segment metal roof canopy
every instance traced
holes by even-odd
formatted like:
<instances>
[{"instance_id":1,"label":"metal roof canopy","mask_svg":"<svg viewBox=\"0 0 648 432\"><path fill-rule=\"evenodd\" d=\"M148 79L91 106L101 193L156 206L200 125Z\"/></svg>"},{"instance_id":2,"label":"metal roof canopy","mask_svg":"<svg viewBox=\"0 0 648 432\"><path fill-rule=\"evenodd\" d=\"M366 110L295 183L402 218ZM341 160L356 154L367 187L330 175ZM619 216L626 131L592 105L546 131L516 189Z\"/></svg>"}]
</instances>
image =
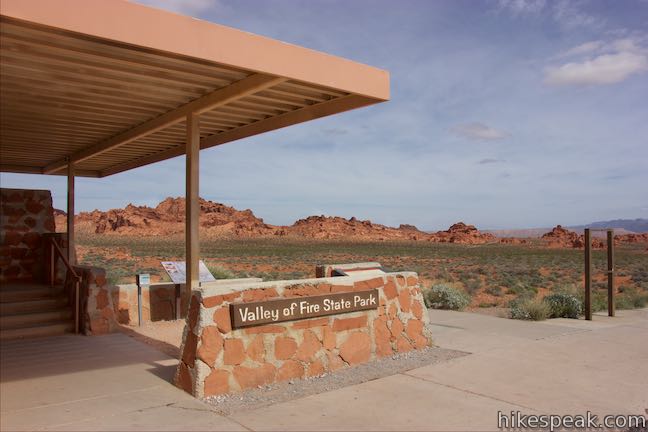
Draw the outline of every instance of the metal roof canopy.
<instances>
[{"instance_id":1,"label":"metal roof canopy","mask_svg":"<svg viewBox=\"0 0 648 432\"><path fill-rule=\"evenodd\" d=\"M383 101L389 100L389 75L386 71L308 49L211 23L119 0L1 0L0 5L0 171L66 175L68 163L72 162L75 176L103 177L185 154L187 118L199 114L200 149L204 149L268 131Z\"/></svg>"}]
</instances>

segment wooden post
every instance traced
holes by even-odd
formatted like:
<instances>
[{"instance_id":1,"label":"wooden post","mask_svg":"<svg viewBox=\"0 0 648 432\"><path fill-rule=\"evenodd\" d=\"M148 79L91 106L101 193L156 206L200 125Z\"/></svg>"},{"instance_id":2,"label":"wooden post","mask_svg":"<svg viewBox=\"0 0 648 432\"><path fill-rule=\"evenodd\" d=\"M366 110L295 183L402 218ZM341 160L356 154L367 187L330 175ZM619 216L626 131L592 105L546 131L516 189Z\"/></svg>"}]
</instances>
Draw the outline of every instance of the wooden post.
<instances>
[{"instance_id":1,"label":"wooden post","mask_svg":"<svg viewBox=\"0 0 648 432\"><path fill-rule=\"evenodd\" d=\"M186 238L185 242L186 252L186 291L190 295L192 289L198 287L199 277L199 214L200 210L199 199L199 161L200 139L199 114L192 113L187 115L186 124L186 194L185 198L186 202L186 223L185 232Z\"/></svg>"},{"instance_id":2,"label":"wooden post","mask_svg":"<svg viewBox=\"0 0 648 432\"><path fill-rule=\"evenodd\" d=\"M585 264L585 280L584 284L585 292L585 304L584 306L585 310L584 312L586 320L592 320L591 293L591 268L592 264L591 249L591 234L590 229L584 229L584 238L585 246L584 244Z\"/></svg>"},{"instance_id":3,"label":"wooden post","mask_svg":"<svg viewBox=\"0 0 648 432\"><path fill-rule=\"evenodd\" d=\"M67 166L67 232L68 254L68 261L72 266L76 264L75 259L75 239L74 226L75 204L75 164L70 160Z\"/></svg>"},{"instance_id":4,"label":"wooden post","mask_svg":"<svg viewBox=\"0 0 648 432\"><path fill-rule=\"evenodd\" d=\"M614 232L612 228L607 231L607 265L608 287L608 316L613 317L615 316L615 300L614 302L615 287L614 278L615 280L614 257Z\"/></svg>"}]
</instances>

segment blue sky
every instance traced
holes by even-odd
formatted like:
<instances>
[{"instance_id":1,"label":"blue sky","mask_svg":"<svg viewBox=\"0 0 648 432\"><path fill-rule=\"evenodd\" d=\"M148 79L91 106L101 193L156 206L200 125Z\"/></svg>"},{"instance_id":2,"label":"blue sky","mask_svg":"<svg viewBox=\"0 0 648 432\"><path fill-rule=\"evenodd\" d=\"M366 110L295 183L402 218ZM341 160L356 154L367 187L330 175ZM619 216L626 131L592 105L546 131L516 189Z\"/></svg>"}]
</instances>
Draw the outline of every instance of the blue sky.
<instances>
[{"instance_id":1,"label":"blue sky","mask_svg":"<svg viewBox=\"0 0 648 432\"><path fill-rule=\"evenodd\" d=\"M356 217L390 225L409 223L424 229L442 229L459 220L485 228L516 228L579 224L604 219L648 217L648 1L553 1L545 0L441 1L191 0L141 0L147 4L319 50L389 70L391 74L392 101L201 151L201 196L243 209L248 207L270 224L288 224L304 216L319 214ZM154 205L164 197L184 194L184 158L178 158L103 179L79 179L77 183L78 210L120 208L128 203ZM2 174L2 187L32 187L52 189L57 207L65 208L65 179L56 177Z\"/></svg>"}]
</instances>

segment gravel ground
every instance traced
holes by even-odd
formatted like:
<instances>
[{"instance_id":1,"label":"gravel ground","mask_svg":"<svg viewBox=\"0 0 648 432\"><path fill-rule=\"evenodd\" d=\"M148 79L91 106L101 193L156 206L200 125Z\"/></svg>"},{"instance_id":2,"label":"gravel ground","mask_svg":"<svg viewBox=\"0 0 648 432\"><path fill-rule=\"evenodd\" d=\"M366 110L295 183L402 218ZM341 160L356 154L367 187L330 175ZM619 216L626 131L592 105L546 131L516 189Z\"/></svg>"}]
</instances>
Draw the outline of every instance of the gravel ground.
<instances>
[{"instance_id":1,"label":"gravel ground","mask_svg":"<svg viewBox=\"0 0 648 432\"><path fill-rule=\"evenodd\" d=\"M203 399L222 415L229 415L236 412L247 411L282 402L288 401L365 382L414 369L420 367L450 360L469 354L464 352L436 347L400 354L315 377L272 384L236 394L215 396ZM140 327L123 325L119 327L122 332L175 358L179 358L179 349L185 320L146 322Z\"/></svg>"},{"instance_id":2,"label":"gravel ground","mask_svg":"<svg viewBox=\"0 0 648 432\"><path fill-rule=\"evenodd\" d=\"M374 361L360 365L315 377L272 384L232 395L222 395L205 398L204 401L208 403L220 414L227 415L242 411L248 411L274 404L288 401L369 381L403 372L427 365L438 363L461 357L469 354L459 351L433 347L418 351L413 351Z\"/></svg>"}]
</instances>

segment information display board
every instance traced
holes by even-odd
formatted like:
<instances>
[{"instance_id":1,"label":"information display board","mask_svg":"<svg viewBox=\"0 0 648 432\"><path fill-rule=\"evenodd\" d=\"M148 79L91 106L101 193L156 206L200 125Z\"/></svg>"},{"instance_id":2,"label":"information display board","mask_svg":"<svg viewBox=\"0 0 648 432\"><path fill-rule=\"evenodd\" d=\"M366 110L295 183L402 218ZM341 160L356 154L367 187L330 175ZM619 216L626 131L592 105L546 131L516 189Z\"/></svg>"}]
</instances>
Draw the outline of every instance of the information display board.
<instances>
[{"instance_id":1,"label":"information display board","mask_svg":"<svg viewBox=\"0 0 648 432\"><path fill-rule=\"evenodd\" d=\"M182 284L186 283L186 262L183 261L177 262L164 261L160 262L174 284ZM199 262L199 282L210 282L216 280L201 259Z\"/></svg>"}]
</instances>

